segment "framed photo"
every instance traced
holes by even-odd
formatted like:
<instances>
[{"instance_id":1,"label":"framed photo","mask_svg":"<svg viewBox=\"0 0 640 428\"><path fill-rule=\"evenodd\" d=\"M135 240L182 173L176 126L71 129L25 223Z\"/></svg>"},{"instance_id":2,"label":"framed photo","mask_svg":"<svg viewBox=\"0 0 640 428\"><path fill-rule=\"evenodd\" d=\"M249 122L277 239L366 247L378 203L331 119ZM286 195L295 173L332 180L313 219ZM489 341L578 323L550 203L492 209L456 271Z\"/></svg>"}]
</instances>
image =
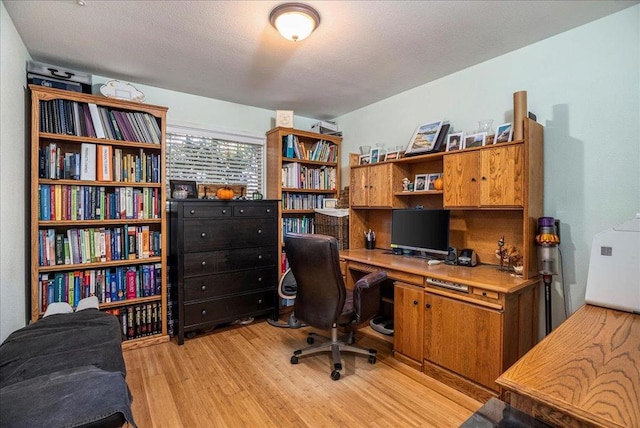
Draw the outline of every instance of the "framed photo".
<instances>
[{"instance_id":1,"label":"framed photo","mask_svg":"<svg viewBox=\"0 0 640 428\"><path fill-rule=\"evenodd\" d=\"M427 186L428 174L417 174L415 177L414 187L414 191L423 191L427 190Z\"/></svg>"},{"instance_id":2,"label":"framed photo","mask_svg":"<svg viewBox=\"0 0 640 428\"><path fill-rule=\"evenodd\" d=\"M360 155L359 158L359 165L371 164L371 156L370 154L366 154L364 155Z\"/></svg>"},{"instance_id":3,"label":"framed photo","mask_svg":"<svg viewBox=\"0 0 640 428\"><path fill-rule=\"evenodd\" d=\"M435 181L439 178L440 178L442 174L438 173L433 173L435 174L429 174L427 180L426 189L424 190L436 190L435 185Z\"/></svg>"},{"instance_id":4,"label":"framed photo","mask_svg":"<svg viewBox=\"0 0 640 428\"><path fill-rule=\"evenodd\" d=\"M421 125L417 127L409 144L405 152L406 154L410 153L414 154L415 153L428 152L434 150L435 148L442 125L442 120Z\"/></svg>"},{"instance_id":5,"label":"framed photo","mask_svg":"<svg viewBox=\"0 0 640 428\"><path fill-rule=\"evenodd\" d=\"M380 150L379 148L375 148L371 150L370 155L370 163L376 163L380 161L379 156L380 158Z\"/></svg>"},{"instance_id":6,"label":"framed photo","mask_svg":"<svg viewBox=\"0 0 640 428\"><path fill-rule=\"evenodd\" d=\"M391 151L386 153L385 158L384 160L387 161L398 159L400 158L400 151Z\"/></svg>"},{"instance_id":7,"label":"framed photo","mask_svg":"<svg viewBox=\"0 0 640 428\"><path fill-rule=\"evenodd\" d=\"M187 198L190 199L192 198L197 199L198 197L198 192L195 180L194 181L174 180L170 180L170 193L173 198L174 190L187 190Z\"/></svg>"},{"instance_id":8,"label":"framed photo","mask_svg":"<svg viewBox=\"0 0 640 428\"><path fill-rule=\"evenodd\" d=\"M464 138L464 149L468 148L477 147L481 147L485 145L487 133L485 132L479 132L481 133L470 134Z\"/></svg>"},{"instance_id":9,"label":"framed photo","mask_svg":"<svg viewBox=\"0 0 640 428\"><path fill-rule=\"evenodd\" d=\"M500 143L507 142L511 141L513 136L513 130L512 123L506 123L499 125L495 134L494 144Z\"/></svg>"},{"instance_id":10,"label":"framed photo","mask_svg":"<svg viewBox=\"0 0 640 428\"><path fill-rule=\"evenodd\" d=\"M323 209L335 209L337 205L337 199L330 199L326 198L328 199L323 199L323 203L322 205Z\"/></svg>"},{"instance_id":11,"label":"framed photo","mask_svg":"<svg viewBox=\"0 0 640 428\"><path fill-rule=\"evenodd\" d=\"M460 150L462 147L463 140L464 136L464 132L460 132L456 133L453 133L448 135L447 143L446 147L446 151L453 151Z\"/></svg>"}]
</instances>

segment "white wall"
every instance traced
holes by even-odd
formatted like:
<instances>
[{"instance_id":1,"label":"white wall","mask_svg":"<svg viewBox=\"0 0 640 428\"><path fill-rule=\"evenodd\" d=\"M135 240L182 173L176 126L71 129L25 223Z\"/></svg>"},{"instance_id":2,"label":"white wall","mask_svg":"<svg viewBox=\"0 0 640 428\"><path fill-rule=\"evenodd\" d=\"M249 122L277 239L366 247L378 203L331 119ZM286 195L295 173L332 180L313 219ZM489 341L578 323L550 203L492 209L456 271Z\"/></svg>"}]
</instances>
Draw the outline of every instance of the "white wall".
<instances>
[{"instance_id":1,"label":"white wall","mask_svg":"<svg viewBox=\"0 0 640 428\"><path fill-rule=\"evenodd\" d=\"M0 105L0 243L0 342L13 331L25 325L27 316L26 309L27 290L28 225L26 213L28 209L29 193L27 169L28 157L26 130L27 112L26 80L25 75L26 62L30 57L5 8L4 4L0 3Z\"/></svg>"},{"instance_id":2,"label":"white wall","mask_svg":"<svg viewBox=\"0 0 640 428\"><path fill-rule=\"evenodd\" d=\"M360 145L384 144L386 148L407 144L417 124L444 118L457 130L468 132L476 129L480 119L494 119L494 125L513 120L513 93L522 90L528 91L528 107L545 127L544 213L561 220L561 248L564 258L564 279L569 291L570 311L574 311L583 304L592 237L595 233L632 218L640 208L640 4L610 16L437 80L337 118L344 136L342 183L348 184L348 152L357 152ZM561 285L557 281L552 299L554 327L565 319Z\"/></svg>"}]
</instances>

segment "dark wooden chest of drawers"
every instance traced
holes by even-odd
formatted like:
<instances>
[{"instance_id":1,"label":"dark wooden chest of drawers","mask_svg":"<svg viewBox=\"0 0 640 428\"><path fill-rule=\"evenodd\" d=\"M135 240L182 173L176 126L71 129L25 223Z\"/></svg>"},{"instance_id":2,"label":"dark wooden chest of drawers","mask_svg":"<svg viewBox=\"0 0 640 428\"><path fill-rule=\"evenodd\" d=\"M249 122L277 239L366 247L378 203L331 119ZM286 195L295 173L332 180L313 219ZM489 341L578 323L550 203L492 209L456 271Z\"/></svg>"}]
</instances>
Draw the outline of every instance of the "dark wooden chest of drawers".
<instances>
[{"instance_id":1,"label":"dark wooden chest of drawers","mask_svg":"<svg viewBox=\"0 0 640 428\"><path fill-rule=\"evenodd\" d=\"M277 317L278 244L278 201L270 200L245 201L194 200L170 200L170 257L169 261L172 289L177 300L177 312L174 316L174 322L177 326L178 343L182 344L186 333L245 318L266 315Z\"/></svg>"}]
</instances>

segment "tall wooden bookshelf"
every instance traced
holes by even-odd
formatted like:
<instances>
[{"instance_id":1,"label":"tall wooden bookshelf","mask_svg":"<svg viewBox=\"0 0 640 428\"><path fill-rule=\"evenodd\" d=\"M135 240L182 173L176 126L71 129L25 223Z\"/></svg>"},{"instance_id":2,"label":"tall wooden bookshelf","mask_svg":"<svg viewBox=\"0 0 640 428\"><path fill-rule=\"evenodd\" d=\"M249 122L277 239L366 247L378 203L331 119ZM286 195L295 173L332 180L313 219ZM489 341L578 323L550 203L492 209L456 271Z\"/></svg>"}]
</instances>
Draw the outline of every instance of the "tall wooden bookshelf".
<instances>
[{"instance_id":1,"label":"tall wooden bookshelf","mask_svg":"<svg viewBox=\"0 0 640 428\"><path fill-rule=\"evenodd\" d=\"M31 277L30 286L32 323L42 317L48 304L55 301L65 301L74 306L83 297L95 295L100 302L100 309L117 315L123 324L124 349L168 341L166 277L165 144L166 108L73 92L30 85L32 102L31 111ZM105 138L97 138L101 130L105 132Z\"/></svg>"},{"instance_id":2,"label":"tall wooden bookshelf","mask_svg":"<svg viewBox=\"0 0 640 428\"><path fill-rule=\"evenodd\" d=\"M282 127L277 127L267 132L267 199L281 199L279 211L279 226L280 238L279 251L282 252L282 238L285 230L284 223L290 222L294 228L288 230L311 234L314 230L311 226L315 217L315 208L322 208L323 199L338 199L340 190L340 151L341 137ZM302 226L295 229L295 225ZM301 181L300 176L304 177Z\"/></svg>"}]
</instances>

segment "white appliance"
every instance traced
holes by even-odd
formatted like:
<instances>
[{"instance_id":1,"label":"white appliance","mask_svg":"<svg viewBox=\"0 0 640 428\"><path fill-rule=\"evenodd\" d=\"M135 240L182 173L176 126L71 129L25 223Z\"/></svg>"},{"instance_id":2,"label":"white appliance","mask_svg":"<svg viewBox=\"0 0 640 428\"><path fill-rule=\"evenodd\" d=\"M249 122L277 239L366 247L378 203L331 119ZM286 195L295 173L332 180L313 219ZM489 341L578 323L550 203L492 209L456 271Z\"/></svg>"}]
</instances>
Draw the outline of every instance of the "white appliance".
<instances>
[{"instance_id":1,"label":"white appliance","mask_svg":"<svg viewBox=\"0 0 640 428\"><path fill-rule=\"evenodd\" d=\"M586 303L615 309L640 314L640 213L637 213L634 219L608 229L595 235L592 244L585 298Z\"/></svg>"}]
</instances>

